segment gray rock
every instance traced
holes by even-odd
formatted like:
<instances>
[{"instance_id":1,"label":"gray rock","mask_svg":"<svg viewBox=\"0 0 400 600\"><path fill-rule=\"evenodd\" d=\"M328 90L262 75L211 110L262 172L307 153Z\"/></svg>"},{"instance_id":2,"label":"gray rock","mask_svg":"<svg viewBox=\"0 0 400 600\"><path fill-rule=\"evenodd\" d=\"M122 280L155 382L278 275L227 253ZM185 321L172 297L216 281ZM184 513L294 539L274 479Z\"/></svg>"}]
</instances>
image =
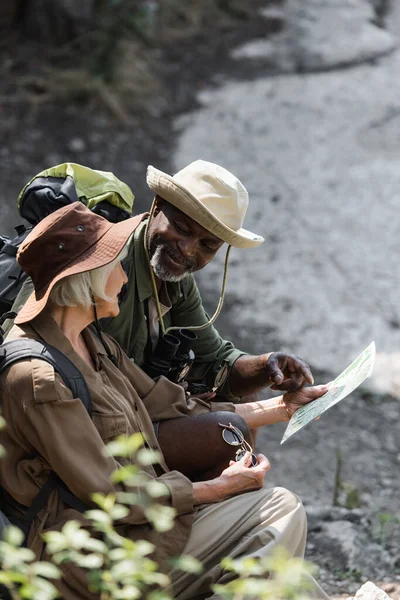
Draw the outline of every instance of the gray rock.
<instances>
[{"instance_id":1,"label":"gray rock","mask_svg":"<svg viewBox=\"0 0 400 600\"><path fill-rule=\"evenodd\" d=\"M390 597L380 588L370 581L368 581L362 585L355 595L355 599L360 600L390 600Z\"/></svg>"},{"instance_id":2,"label":"gray rock","mask_svg":"<svg viewBox=\"0 0 400 600\"><path fill-rule=\"evenodd\" d=\"M391 52L395 49L396 44L392 34L377 25L377 9L374 2L366 0L289 0L283 10L284 31L266 40L253 40L236 49L232 55L238 59L259 59L274 64L277 71L290 72L303 72L329 69L356 64L371 60Z\"/></svg>"},{"instance_id":3,"label":"gray rock","mask_svg":"<svg viewBox=\"0 0 400 600\"><path fill-rule=\"evenodd\" d=\"M321 530L317 535L319 547L323 546L327 547L331 545L335 547L335 553L337 560L341 565L343 569L349 572L368 573L369 577L379 578L383 573L389 572L393 564L393 559L385 548L373 541L371 533L368 529L363 527L359 524L343 520L327 522L326 521L321 524Z\"/></svg>"},{"instance_id":4,"label":"gray rock","mask_svg":"<svg viewBox=\"0 0 400 600\"><path fill-rule=\"evenodd\" d=\"M291 33L291 38L293 45L294 60L299 71L324 70L340 66L355 64L373 59L393 51L396 45L391 34L374 24L376 14L373 5L367 0L307 0L300 2L296 0L289 0L287 6L287 25Z\"/></svg>"}]
</instances>

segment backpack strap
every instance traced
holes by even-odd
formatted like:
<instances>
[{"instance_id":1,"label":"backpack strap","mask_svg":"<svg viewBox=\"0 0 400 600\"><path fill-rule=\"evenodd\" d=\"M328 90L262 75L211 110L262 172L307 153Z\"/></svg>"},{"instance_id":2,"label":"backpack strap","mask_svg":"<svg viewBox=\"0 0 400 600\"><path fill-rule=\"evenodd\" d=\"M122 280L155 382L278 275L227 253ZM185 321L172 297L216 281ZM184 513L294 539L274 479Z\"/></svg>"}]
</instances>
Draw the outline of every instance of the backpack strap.
<instances>
[{"instance_id":1,"label":"backpack strap","mask_svg":"<svg viewBox=\"0 0 400 600\"><path fill-rule=\"evenodd\" d=\"M0 345L0 372L14 363L27 358L37 358L45 361L52 365L55 371L59 373L65 383L72 392L74 399L79 397L91 418L92 412L92 405L88 386L82 374L67 356L56 348L42 341L31 339L16 339ZM58 491L60 499L69 506L81 512L88 510L88 506L72 493L56 473L52 472L33 501L31 506L26 510L22 518L12 518L11 521L21 528L27 536L32 522L37 513L45 506L50 495L54 490Z\"/></svg>"},{"instance_id":2,"label":"backpack strap","mask_svg":"<svg viewBox=\"0 0 400 600\"><path fill-rule=\"evenodd\" d=\"M71 391L74 398L80 398L90 417L92 416L92 405L89 390L86 382L83 376L79 370L66 355L54 347L44 342L38 340L22 338L3 343L0 347L0 371L14 363L27 358L37 358L45 361L52 365L55 371L59 373L62 378Z\"/></svg>"}]
</instances>

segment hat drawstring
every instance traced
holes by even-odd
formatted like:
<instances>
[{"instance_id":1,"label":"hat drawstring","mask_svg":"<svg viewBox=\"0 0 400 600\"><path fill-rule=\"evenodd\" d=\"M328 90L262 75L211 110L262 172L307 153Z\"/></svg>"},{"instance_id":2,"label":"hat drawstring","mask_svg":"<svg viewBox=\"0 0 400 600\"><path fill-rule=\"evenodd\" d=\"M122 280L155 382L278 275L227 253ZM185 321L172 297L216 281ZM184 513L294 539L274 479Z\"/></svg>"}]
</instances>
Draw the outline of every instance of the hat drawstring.
<instances>
[{"instance_id":1,"label":"hat drawstring","mask_svg":"<svg viewBox=\"0 0 400 600\"><path fill-rule=\"evenodd\" d=\"M181 327L175 326L165 328L160 304L155 276L151 265L147 242L147 236L149 224L153 217L156 204L156 198L154 198L151 209L149 218L146 224L144 239L144 246L149 268L154 297L159 321L162 333L165 334L171 331L181 329ZM194 331L202 330L213 324L219 315L222 309L226 286L228 267L228 263L231 245L228 245L225 257L223 278L221 292L218 304L214 314L205 324L196 326L185 326L185 328Z\"/></svg>"}]
</instances>

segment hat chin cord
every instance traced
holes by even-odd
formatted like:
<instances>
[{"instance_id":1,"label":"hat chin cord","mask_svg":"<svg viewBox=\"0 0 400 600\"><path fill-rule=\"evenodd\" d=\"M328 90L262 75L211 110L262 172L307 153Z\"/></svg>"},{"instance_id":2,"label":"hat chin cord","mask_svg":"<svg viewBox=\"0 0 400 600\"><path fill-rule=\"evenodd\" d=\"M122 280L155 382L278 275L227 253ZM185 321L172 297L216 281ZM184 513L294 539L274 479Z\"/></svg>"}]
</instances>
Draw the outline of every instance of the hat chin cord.
<instances>
[{"instance_id":1,"label":"hat chin cord","mask_svg":"<svg viewBox=\"0 0 400 600\"><path fill-rule=\"evenodd\" d=\"M165 334L171 331L181 329L181 327L173 326L166 329L163 319L154 271L151 266L149 252L147 242L148 227L154 215L154 211L156 206L156 199L154 198L151 209L149 218L146 224L144 240L144 246L147 259L156 307L162 333ZM228 245L225 257L223 279L221 292L218 304L214 314L205 324L196 326L185 326L185 328L194 331L202 330L213 324L219 315L222 309L226 286L228 267L228 263L231 245Z\"/></svg>"}]
</instances>

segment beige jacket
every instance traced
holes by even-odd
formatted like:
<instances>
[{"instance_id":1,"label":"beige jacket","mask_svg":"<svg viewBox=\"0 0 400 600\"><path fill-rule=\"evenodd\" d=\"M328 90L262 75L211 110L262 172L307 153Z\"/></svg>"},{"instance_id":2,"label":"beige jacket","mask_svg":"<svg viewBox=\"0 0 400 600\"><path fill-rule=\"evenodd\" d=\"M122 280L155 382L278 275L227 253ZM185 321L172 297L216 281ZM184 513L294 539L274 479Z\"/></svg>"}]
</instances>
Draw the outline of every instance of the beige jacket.
<instances>
[{"instance_id":1,"label":"beige jacket","mask_svg":"<svg viewBox=\"0 0 400 600\"><path fill-rule=\"evenodd\" d=\"M145 436L150 447L160 450L152 426L152 421L203 413L212 410L235 410L232 403L207 403L200 400L187 400L183 389L164 378L155 382L129 360L118 344L109 336L104 337L118 360L118 369L110 360L96 335L89 328L82 332L95 364L95 370L82 360L50 315L44 312L29 324L13 328L7 340L26 337L43 339L66 354L84 375L91 395L93 413L90 419L80 399L74 399L70 390L49 364L38 359L24 360L9 367L0 377L3 415L8 426L0 432L0 441L7 452L0 462L0 483L13 500L23 506L30 506L51 471L55 471L74 494L90 506L93 492L109 493L115 490L110 482L110 474L121 465L130 463L129 458L118 461L104 454L104 445L121 434L129 435L141 431ZM178 555L184 549L190 532L193 515L192 483L178 471L170 472L163 460L160 465L147 467L146 471L149 478L156 478L167 486L169 493L165 503L175 508L178 515L174 529L161 535L153 531L147 521L141 507L131 506L130 514L117 524L117 531L133 539L148 539L156 544L156 560L163 564L167 557ZM50 497L46 507L35 518L28 537L28 544L40 558L45 555L40 533L50 529L60 529L65 522L73 518L84 520L83 515L63 504L55 490ZM65 600L97 597L87 591L85 575L74 566L64 565L65 580L59 587ZM12 502L6 508L16 516L21 515L19 505Z\"/></svg>"}]
</instances>

